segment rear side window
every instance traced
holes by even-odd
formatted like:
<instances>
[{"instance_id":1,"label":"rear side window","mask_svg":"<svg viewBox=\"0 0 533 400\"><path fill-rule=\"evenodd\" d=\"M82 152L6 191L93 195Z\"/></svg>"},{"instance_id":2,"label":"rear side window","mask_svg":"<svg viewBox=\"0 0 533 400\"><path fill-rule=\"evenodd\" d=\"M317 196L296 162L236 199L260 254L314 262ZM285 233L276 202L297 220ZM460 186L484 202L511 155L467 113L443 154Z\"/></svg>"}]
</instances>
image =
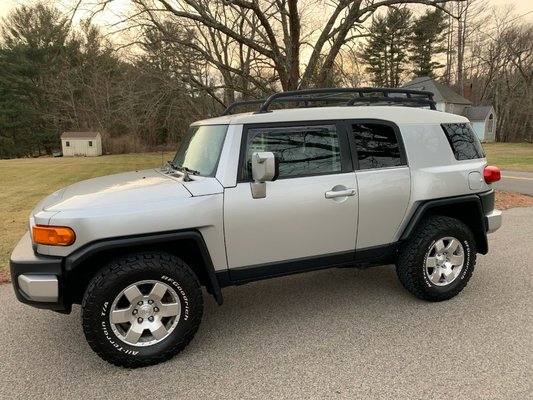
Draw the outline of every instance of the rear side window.
<instances>
[{"instance_id":1,"label":"rear side window","mask_svg":"<svg viewBox=\"0 0 533 400\"><path fill-rule=\"evenodd\" d=\"M485 156L483 149L476 135L473 131L468 123L452 123L450 124L443 124L441 125L446 135L456 159L459 160L464 160L484 158Z\"/></svg>"},{"instance_id":2,"label":"rear side window","mask_svg":"<svg viewBox=\"0 0 533 400\"><path fill-rule=\"evenodd\" d=\"M249 129L248 134L245 165L241 179L246 180L251 179L251 159L252 153L265 151L274 152L279 157L279 177L283 178L336 173L341 172L341 162L338 136L335 125L320 125L316 126L270 127Z\"/></svg>"},{"instance_id":3,"label":"rear side window","mask_svg":"<svg viewBox=\"0 0 533 400\"><path fill-rule=\"evenodd\" d=\"M355 141L359 165L359 170L367 169L384 168L405 165L405 163L402 159L399 145L395 131L392 126L376 123L361 123L359 124L352 124L352 129Z\"/></svg>"}]
</instances>

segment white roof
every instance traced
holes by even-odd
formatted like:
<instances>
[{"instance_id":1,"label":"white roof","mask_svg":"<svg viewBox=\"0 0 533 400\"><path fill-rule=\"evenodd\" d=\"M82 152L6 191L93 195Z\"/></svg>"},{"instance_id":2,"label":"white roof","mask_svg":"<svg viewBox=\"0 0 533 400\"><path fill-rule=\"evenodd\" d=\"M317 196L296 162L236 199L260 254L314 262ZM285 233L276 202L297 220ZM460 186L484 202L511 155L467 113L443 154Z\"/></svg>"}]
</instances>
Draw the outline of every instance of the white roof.
<instances>
[{"instance_id":1,"label":"white roof","mask_svg":"<svg viewBox=\"0 0 533 400\"><path fill-rule=\"evenodd\" d=\"M399 124L456 123L461 123L468 122L468 119L459 115L415 107L395 106L338 106L336 107L300 108L296 109L275 110L264 113L245 113L218 117L195 122L193 125L221 125L230 124L234 125L243 124L270 123L283 122L333 120L354 119L376 119L389 121Z\"/></svg>"},{"instance_id":2,"label":"white roof","mask_svg":"<svg viewBox=\"0 0 533 400\"><path fill-rule=\"evenodd\" d=\"M97 138L100 134L99 132L65 132L61 135L61 139L93 139Z\"/></svg>"}]
</instances>

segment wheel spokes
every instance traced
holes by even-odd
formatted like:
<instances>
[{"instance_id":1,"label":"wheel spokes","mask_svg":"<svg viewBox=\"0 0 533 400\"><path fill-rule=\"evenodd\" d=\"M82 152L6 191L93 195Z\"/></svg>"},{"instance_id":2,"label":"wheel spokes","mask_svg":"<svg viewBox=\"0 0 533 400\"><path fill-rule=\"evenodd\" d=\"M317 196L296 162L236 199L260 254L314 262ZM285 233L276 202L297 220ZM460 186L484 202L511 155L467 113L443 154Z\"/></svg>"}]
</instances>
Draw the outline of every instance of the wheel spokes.
<instances>
[{"instance_id":1,"label":"wheel spokes","mask_svg":"<svg viewBox=\"0 0 533 400\"><path fill-rule=\"evenodd\" d=\"M460 255L453 255L449 257L449 262L454 266L459 266L463 264L464 260L464 256L462 254Z\"/></svg>"},{"instance_id":2,"label":"wheel spokes","mask_svg":"<svg viewBox=\"0 0 533 400\"><path fill-rule=\"evenodd\" d=\"M149 295L150 299L161 301L167 291L167 286L161 283L155 283Z\"/></svg>"},{"instance_id":3,"label":"wheel spokes","mask_svg":"<svg viewBox=\"0 0 533 400\"><path fill-rule=\"evenodd\" d=\"M132 346L149 346L166 339L180 322L181 304L179 297L174 288L164 282L156 280L143 280L130 285L116 296L109 314L109 321L113 331L120 340ZM126 298L130 304L126 304Z\"/></svg>"},{"instance_id":4,"label":"wheel spokes","mask_svg":"<svg viewBox=\"0 0 533 400\"><path fill-rule=\"evenodd\" d=\"M442 271L440 267L436 266L433 271L433 272L430 276L430 280L435 284L439 284L442 276Z\"/></svg>"},{"instance_id":5,"label":"wheel spokes","mask_svg":"<svg viewBox=\"0 0 533 400\"><path fill-rule=\"evenodd\" d=\"M132 344L136 344L139 340L144 330L141 326L141 325L135 322L131 326L124 338L125 341Z\"/></svg>"},{"instance_id":6,"label":"wheel spokes","mask_svg":"<svg viewBox=\"0 0 533 400\"><path fill-rule=\"evenodd\" d=\"M130 303L131 303L135 302L138 298L144 296L136 285L133 285L126 290L125 289L124 294Z\"/></svg>"},{"instance_id":7,"label":"wheel spokes","mask_svg":"<svg viewBox=\"0 0 533 400\"><path fill-rule=\"evenodd\" d=\"M113 310L110 317L113 324L118 324L123 323L130 322L132 317L132 307L128 307L130 308L124 309Z\"/></svg>"},{"instance_id":8,"label":"wheel spokes","mask_svg":"<svg viewBox=\"0 0 533 400\"><path fill-rule=\"evenodd\" d=\"M159 340L164 338L168 333L168 331L162 323L157 323L159 324L154 324L154 326L149 328L151 333L154 337L155 339Z\"/></svg>"},{"instance_id":9,"label":"wheel spokes","mask_svg":"<svg viewBox=\"0 0 533 400\"><path fill-rule=\"evenodd\" d=\"M424 263L425 275L430 282L436 286L445 286L450 284L460 275L465 259L464 249L460 240L454 237L442 237L434 242L426 256Z\"/></svg>"},{"instance_id":10,"label":"wheel spokes","mask_svg":"<svg viewBox=\"0 0 533 400\"><path fill-rule=\"evenodd\" d=\"M176 316L180 313L181 307L179 303L167 303L161 305L160 313L161 317L172 317Z\"/></svg>"},{"instance_id":11,"label":"wheel spokes","mask_svg":"<svg viewBox=\"0 0 533 400\"><path fill-rule=\"evenodd\" d=\"M444 243L443 239L441 239L436 242L435 242L434 246L437 253L442 253L445 249L446 247Z\"/></svg>"},{"instance_id":12,"label":"wheel spokes","mask_svg":"<svg viewBox=\"0 0 533 400\"><path fill-rule=\"evenodd\" d=\"M427 267L425 268L435 268L437 265L437 261L436 257L427 257L425 266Z\"/></svg>"},{"instance_id":13,"label":"wheel spokes","mask_svg":"<svg viewBox=\"0 0 533 400\"><path fill-rule=\"evenodd\" d=\"M445 250L450 254L454 254L457 249L460 243L459 242L459 241L453 238L452 238L449 243Z\"/></svg>"},{"instance_id":14,"label":"wheel spokes","mask_svg":"<svg viewBox=\"0 0 533 400\"><path fill-rule=\"evenodd\" d=\"M456 276L454 272L451 268L447 268L443 273L445 282L447 283L451 283L455 278Z\"/></svg>"}]
</instances>

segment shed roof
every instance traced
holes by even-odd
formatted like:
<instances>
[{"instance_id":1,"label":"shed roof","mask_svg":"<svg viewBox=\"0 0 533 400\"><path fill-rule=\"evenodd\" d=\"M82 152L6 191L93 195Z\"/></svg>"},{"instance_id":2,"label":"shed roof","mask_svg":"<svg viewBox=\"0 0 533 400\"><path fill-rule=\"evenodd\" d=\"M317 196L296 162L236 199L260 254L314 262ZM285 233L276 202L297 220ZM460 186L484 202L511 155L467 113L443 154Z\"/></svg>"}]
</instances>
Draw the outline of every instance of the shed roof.
<instances>
[{"instance_id":1,"label":"shed roof","mask_svg":"<svg viewBox=\"0 0 533 400\"><path fill-rule=\"evenodd\" d=\"M464 111L463 115L469 119L471 121L482 121L486 119L493 110L493 106L480 106L476 107L467 107Z\"/></svg>"},{"instance_id":2,"label":"shed roof","mask_svg":"<svg viewBox=\"0 0 533 400\"><path fill-rule=\"evenodd\" d=\"M61 139L96 139L99 134L99 132L65 132L61 135Z\"/></svg>"},{"instance_id":3,"label":"shed roof","mask_svg":"<svg viewBox=\"0 0 533 400\"><path fill-rule=\"evenodd\" d=\"M444 102L449 103L455 104L468 105L472 104L471 101L456 93L450 88L444 85L443 85L431 78L426 76L427 77L418 77L407 83L402 86L405 88L420 90L424 90L429 91L433 93L435 102L440 103Z\"/></svg>"}]
</instances>

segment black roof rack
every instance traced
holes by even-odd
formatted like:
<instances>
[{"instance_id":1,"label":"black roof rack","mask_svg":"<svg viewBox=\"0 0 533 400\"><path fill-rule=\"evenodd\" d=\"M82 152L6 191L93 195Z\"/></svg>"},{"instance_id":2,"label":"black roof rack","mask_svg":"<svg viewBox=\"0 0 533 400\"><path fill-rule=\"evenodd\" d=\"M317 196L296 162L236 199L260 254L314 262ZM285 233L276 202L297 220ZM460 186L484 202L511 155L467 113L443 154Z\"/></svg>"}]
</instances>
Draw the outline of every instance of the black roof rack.
<instances>
[{"instance_id":1,"label":"black roof rack","mask_svg":"<svg viewBox=\"0 0 533 400\"><path fill-rule=\"evenodd\" d=\"M433 92L396 88L323 88L319 89L310 89L275 93L266 99L259 99L238 101L233 103L223 111L222 115L228 115L237 107L248 105L256 105L261 104L258 113L264 113L269 111L269 107L275 103L298 103L298 107L306 107L321 106L313 103L321 103L327 105L335 104L341 106L350 106L368 104L393 104L397 103L408 106L426 106L433 110L436 110L436 104L433 99Z\"/></svg>"}]
</instances>

